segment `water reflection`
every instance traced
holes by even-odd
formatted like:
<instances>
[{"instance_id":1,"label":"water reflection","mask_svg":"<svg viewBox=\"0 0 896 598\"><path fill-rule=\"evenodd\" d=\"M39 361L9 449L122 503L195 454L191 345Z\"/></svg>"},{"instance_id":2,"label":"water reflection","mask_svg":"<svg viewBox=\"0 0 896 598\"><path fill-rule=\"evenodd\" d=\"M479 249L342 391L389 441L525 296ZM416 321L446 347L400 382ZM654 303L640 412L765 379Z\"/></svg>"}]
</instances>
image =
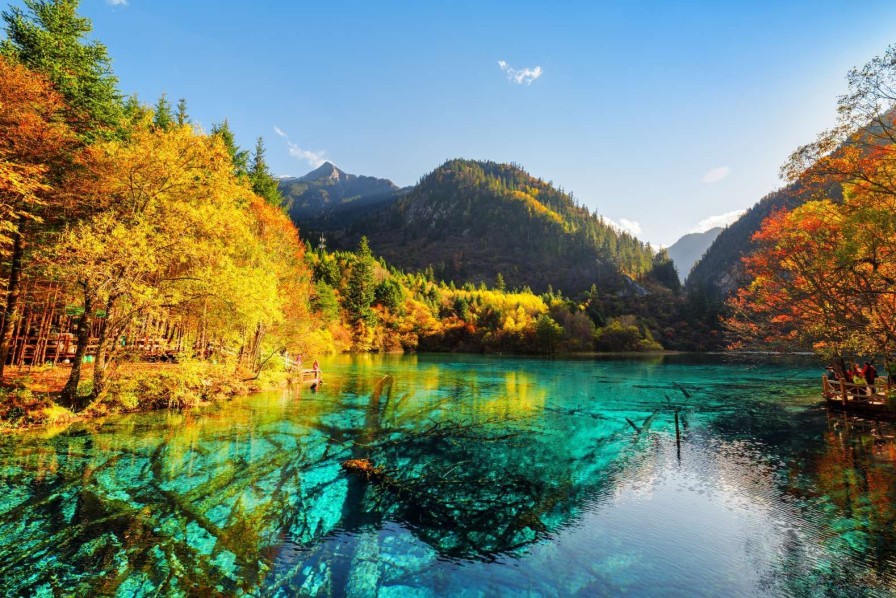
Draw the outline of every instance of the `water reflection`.
<instances>
[{"instance_id":1,"label":"water reflection","mask_svg":"<svg viewBox=\"0 0 896 598\"><path fill-rule=\"evenodd\" d=\"M316 395L307 391L271 393L196 412L136 415L75 427L56 435L28 434L0 440L0 588L5 594L266 595L505 593L590 594L872 594L894 589L894 465L896 434L891 426L826 417L813 398L815 372L673 361L567 361L363 356L327 363L327 384ZM342 466L349 461L368 463L368 474ZM680 414L681 451L675 444L675 412Z\"/></svg>"}]
</instances>

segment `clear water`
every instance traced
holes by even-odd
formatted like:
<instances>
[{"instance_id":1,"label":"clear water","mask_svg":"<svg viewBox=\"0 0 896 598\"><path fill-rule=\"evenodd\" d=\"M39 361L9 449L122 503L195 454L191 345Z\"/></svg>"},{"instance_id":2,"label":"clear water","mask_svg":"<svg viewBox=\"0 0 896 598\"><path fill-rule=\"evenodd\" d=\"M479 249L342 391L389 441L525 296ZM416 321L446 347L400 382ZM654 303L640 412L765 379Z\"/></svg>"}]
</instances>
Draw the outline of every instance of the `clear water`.
<instances>
[{"instance_id":1,"label":"clear water","mask_svg":"<svg viewBox=\"0 0 896 598\"><path fill-rule=\"evenodd\" d=\"M896 444L892 427L828 414L818 405L820 369L814 366L726 364L717 359L685 357L602 360L546 360L468 356L339 356L323 364L326 382L318 393L305 389L264 394L189 413L157 413L120 417L59 430L39 430L0 438L0 595L228 595L477 596L481 595L610 596L890 595L896 592ZM366 459L377 471L368 478L340 467L348 459ZM675 411L680 413L680 446L676 444Z\"/></svg>"}]
</instances>

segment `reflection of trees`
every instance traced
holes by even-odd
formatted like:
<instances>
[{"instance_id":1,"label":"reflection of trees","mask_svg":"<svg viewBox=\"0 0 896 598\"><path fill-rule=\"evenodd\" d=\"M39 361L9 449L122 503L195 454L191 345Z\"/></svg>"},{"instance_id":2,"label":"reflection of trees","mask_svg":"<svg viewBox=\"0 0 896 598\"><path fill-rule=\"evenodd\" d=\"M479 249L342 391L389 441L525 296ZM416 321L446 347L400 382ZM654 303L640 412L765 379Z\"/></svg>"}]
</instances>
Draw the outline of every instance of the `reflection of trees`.
<instances>
[{"instance_id":1,"label":"reflection of trees","mask_svg":"<svg viewBox=\"0 0 896 598\"><path fill-rule=\"evenodd\" d=\"M322 393L252 400L251 409L239 402L199 414L164 414L115 419L113 425L94 424L45 441L30 438L0 445L0 463L7 486L0 495L0 594L34 593L45 587L58 593L140 593L143 586L165 593L201 594L342 592L384 583L386 566L365 574L383 555L417 553L389 569L410 582L431 556L486 560L525 553L531 544L575 520L585 506L612 491L623 468L650 465L660 437L674 439L674 409L682 408L686 442L695 442L709 428L713 437L735 440L747 437L767 443L769 458L787 461L801 451L819 449L820 441L795 432L802 423L791 413L750 399L742 386L702 389L686 381L682 391L644 374L621 399L582 397L556 402L534 373L479 372L455 363L453 372L422 366L420 384L387 377L371 388L369 375L329 377ZM875 501L891 499L885 469L866 483ZM369 464L370 474L348 472L339 465L352 459ZM401 549L379 541L395 529L401 530ZM655 401L656 388L672 397L668 403ZM597 389L620 388L600 378ZM793 481L794 497L804 482ZM884 546L880 562L891 557Z\"/></svg>"},{"instance_id":2,"label":"reflection of trees","mask_svg":"<svg viewBox=\"0 0 896 598\"><path fill-rule=\"evenodd\" d=\"M283 434L264 419L252 421L247 412L228 412L228 419L186 417L164 437L139 435L139 418L122 419L117 429L87 428L56 438L51 445L24 443L19 454L33 453L34 457L15 460L15 472L4 479L20 492L0 497L0 591L33 595L43 588L59 595L138 593L155 587L160 594L229 595L258 586L267 569L259 548L276 543L284 528L312 536L316 529L307 532L309 511L301 502L315 497L294 492L316 463L304 451L317 449L323 439L303 446L296 443L295 432ZM46 475L45 461L52 460L57 464L53 475ZM251 439L242 430L249 428L258 431ZM276 412L266 419L277 420Z\"/></svg>"},{"instance_id":3,"label":"reflection of trees","mask_svg":"<svg viewBox=\"0 0 896 598\"><path fill-rule=\"evenodd\" d=\"M798 487L795 491L806 502L817 504L826 514L827 533L823 534L827 558L810 574L813 582L841 588L844 595L852 591L850 587L893 588L893 566L896 561L896 486L893 482L896 472L896 428L891 424L853 419L842 415L829 417L823 452L815 463L813 478L817 488Z\"/></svg>"},{"instance_id":4,"label":"reflection of trees","mask_svg":"<svg viewBox=\"0 0 896 598\"><path fill-rule=\"evenodd\" d=\"M357 491L349 493L359 504L345 504L349 512L377 513L379 518L399 521L409 526L416 535L445 555L482 558L521 548L548 530L542 519L570 494L570 474L568 461L552 467L549 475L538 475L544 468L538 463L547 456L534 451L538 446L522 441L534 435L521 420L480 418L476 421L452 417L419 425L439 404L398 412L407 395L393 398L394 385L391 378L383 378L373 390L366 410L363 431L355 443L353 457L346 469L359 475L352 483Z\"/></svg>"},{"instance_id":5,"label":"reflection of trees","mask_svg":"<svg viewBox=\"0 0 896 598\"><path fill-rule=\"evenodd\" d=\"M483 559L518 550L576 517L583 503L613 483L622 451L630 448L628 425L620 418L584 418L548 411L542 417L563 420L563 426L525 417L544 405L544 395L522 376L498 378L497 389L479 390L466 402L461 387L444 383L435 397L402 393L390 378L370 390L361 382L345 382L339 392L350 398L341 403L308 393L299 399L256 401L251 409L236 404L195 414L163 414L115 419L113 425L93 424L44 441L31 437L0 446L6 493L0 497L0 593L138 593L156 587L160 593L212 595L280 588L289 593L302 591L310 551L337 550L321 540L337 531L378 529L395 521L442 555ZM342 471L340 462L365 458L379 469L379 479L369 481ZM357 558L365 548L359 546L354 555L327 553L326 562ZM506 416L520 406L521 418Z\"/></svg>"},{"instance_id":6,"label":"reflection of trees","mask_svg":"<svg viewBox=\"0 0 896 598\"><path fill-rule=\"evenodd\" d=\"M772 499L789 529L782 539L782 552L776 566L765 579L769 587L793 595L829 595L834 596L887 595L893 590L896 559L896 429L893 424L866 421L841 415L828 415L826 429L818 411L789 411L774 403L753 402L747 407L709 421L712 438L725 442L749 441L750 446L763 448L746 460L760 466L773 465L771 480L780 496ZM788 520L799 517L799 526ZM748 481L743 490L751 490Z\"/></svg>"},{"instance_id":7,"label":"reflection of trees","mask_svg":"<svg viewBox=\"0 0 896 598\"><path fill-rule=\"evenodd\" d=\"M549 414L565 423L541 426L545 422L525 417L494 417L495 406L471 401L464 407L450 391L437 400L420 402L396 391L394 380L387 376L374 387L363 408L363 422L355 428L348 457L340 462L349 475L339 528L348 532L380 529L395 521L442 556L490 560L504 554L515 554L576 518L585 502L613 488L613 481L633 449L631 432L621 416L579 418L579 412ZM334 561L350 559L354 571L375 558L376 547L360 541L353 556L329 552L336 549L328 545L298 559L291 554L279 559L265 586L293 593L332 592L337 574L328 572ZM380 573L368 571L366 577L353 573L345 584L352 588L361 576L367 588L377 585ZM413 566L400 577L413 576ZM352 431L332 431L344 437Z\"/></svg>"}]
</instances>

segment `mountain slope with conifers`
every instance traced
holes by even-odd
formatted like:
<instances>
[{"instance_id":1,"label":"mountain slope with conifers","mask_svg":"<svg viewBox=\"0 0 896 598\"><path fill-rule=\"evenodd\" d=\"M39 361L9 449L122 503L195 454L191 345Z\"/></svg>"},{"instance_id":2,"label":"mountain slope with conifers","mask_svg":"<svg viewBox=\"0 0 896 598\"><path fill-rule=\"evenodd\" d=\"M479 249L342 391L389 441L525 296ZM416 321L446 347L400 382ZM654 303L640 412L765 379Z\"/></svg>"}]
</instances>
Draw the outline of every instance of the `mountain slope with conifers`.
<instances>
[{"instance_id":1,"label":"mountain slope with conifers","mask_svg":"<svg viewBox=\"0 0 896 598\"><path fill-rule=\"evenodd\" d=\"M801 205L810 199L811 193L797 181L765 196L738 219L722 231L699 261L695 264L687 278L687 287L690 292L698 292L712 301L721 301L746 283L743 276L742 258L750 254L754 249L752 237L761 227L763 220L776 211L784 209L790 210ZM828 196L838 200L841 195L840 186L832 183L827 190Z\"/></svg>"},{"instance_id":2,"label":"mountain slope with conifers","mask_svg":"<svg viewBox=\"0 0 896 598\"><path fill-rule=\"evenodd\" d=\"M437 278L458 283L493 283L499 276L511 287L529 287L539 292L551 287L571 293L587 290L594 284L605 290L636 294L645 292L642 283L654 266L654 254L648 246L632 236L615 229L570 196L512 164L455 159L447 162L422 178L418 185L381 211L352 225L344 236L335 238L337 243L352 247L365 234L373 251L401 268L415 270L432 268Z\"/></svg>"}]
</instances>

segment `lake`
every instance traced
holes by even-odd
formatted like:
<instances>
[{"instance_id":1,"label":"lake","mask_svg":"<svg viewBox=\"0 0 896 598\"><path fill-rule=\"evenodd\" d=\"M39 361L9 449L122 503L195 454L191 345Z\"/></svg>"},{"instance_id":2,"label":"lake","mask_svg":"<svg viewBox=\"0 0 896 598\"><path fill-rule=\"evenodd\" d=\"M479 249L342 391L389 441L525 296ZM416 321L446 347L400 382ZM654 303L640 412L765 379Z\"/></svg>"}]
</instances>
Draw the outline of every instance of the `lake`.
<instances>
[{"instance_id":1,"label":"lake","mask_svg":"<svg viewBox=\"0 0 896 598\"><path fill-rule=\"evenodd\" d=\"M820 404L820 367L810 363L731 363L720 357L678 356L557 360L457 355L397 356L337 356L322 362L326 382L317 393L308 388L260 394L189 412L162 412L116 417L59 430L42 429L0 438L0 595L149 595L556 596L885 595L896 592L896 445L893 426L830 415Z\"/></svg>"}]
</instances>

